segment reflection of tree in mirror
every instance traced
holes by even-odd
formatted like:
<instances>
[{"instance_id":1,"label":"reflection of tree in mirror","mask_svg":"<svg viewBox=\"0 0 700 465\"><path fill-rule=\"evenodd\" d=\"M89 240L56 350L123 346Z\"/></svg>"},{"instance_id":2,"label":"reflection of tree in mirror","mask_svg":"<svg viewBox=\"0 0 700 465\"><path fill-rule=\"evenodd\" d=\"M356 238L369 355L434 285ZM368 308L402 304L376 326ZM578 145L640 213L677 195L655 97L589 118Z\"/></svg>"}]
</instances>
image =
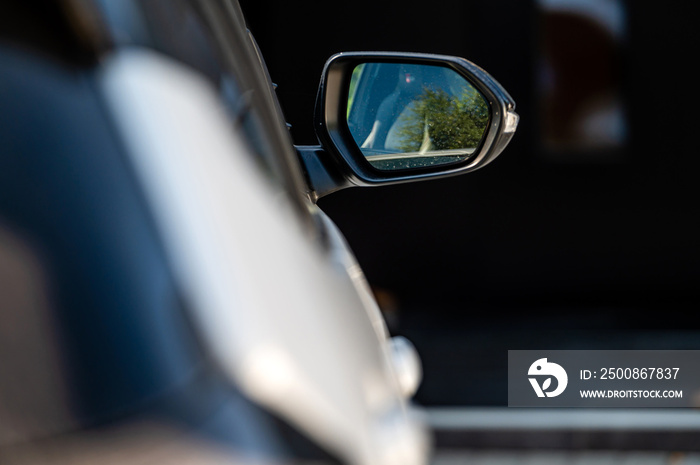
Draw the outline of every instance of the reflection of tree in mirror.
<instances>
[{"instance_id":1,"label":"reflection of tree in mirror","mask_svg":"<svg viewBox=\"0 0 700 465\"><path fill-rule=\"evenodd\" d=\"M477 91L464 91L459 99L442 90L433 90L425 87L423 92L411 105L410 111L404 112L400 117L397 135L401 143L401 149L405 152L414 152L428 150L447 150L476 148L480 142L488 123L489 117L489 108L484 98Z\"/></svg>"}]
</instances>

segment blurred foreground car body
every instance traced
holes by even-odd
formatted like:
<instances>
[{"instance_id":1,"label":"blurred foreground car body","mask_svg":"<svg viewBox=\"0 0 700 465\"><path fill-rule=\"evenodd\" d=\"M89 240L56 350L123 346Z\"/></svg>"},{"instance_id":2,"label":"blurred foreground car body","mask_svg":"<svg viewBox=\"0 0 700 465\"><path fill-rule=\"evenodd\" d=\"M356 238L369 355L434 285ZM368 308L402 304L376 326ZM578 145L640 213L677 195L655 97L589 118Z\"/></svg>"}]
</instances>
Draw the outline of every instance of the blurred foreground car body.
<instances>
[{"instance_id":1,"label":"blurred foreground car body","mask_svg":"<svg viewBox=\"0 0 700 465\"><path fill-rule=\"evenodd\" d=\"M15 1L2 19L0 50L0 273L0 463L218 463L258 461L316 461L361 464L422 464L429 451L426 430L410 411L407 399L419 383L419 365L408 341L390 340L385 324L360 269L338 231L312 201L319 192L308 179L323 171L301 166L286 129L262 61L235 1L112 1L42 2L31 6ZM502 130L501 117L491 119L493 131ZM314 150L299 150L307 159Z\"/></svg>"}]
</instances>

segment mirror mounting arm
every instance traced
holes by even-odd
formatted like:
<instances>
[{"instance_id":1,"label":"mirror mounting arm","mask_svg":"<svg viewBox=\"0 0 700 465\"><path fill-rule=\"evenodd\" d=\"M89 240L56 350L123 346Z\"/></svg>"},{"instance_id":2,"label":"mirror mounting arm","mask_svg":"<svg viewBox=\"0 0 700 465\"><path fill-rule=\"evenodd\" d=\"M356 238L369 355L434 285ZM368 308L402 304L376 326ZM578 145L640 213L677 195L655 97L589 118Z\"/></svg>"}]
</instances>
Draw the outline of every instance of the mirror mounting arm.
<instances>
[{"instance_id":1,"label":"mirror mounting arm","mask_svg":"<svg viewBox=\"0 0 700 465\"><path fill-rule=\"evenodd\" d=\"M302 163L303 169L310 188L309 196L315 204L319 199L331 193L350 187L354 186L343 173L332 155L325 150L322 146L294 146Z\"/></svg>"}]
</instances>

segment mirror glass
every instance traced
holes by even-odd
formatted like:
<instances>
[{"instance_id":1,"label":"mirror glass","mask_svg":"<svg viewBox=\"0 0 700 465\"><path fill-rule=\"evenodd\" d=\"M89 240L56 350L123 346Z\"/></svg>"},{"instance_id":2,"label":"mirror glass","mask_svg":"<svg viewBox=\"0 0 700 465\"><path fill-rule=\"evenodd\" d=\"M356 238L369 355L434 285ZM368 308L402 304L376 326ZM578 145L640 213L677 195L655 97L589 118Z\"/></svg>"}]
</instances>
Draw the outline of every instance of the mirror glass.
<instances>
[{"instance_id":1,"label":"mirror glass","mask_svg":"<svg viewBox=\"0 0 700 465\"><path fill-rule=\"evenodd\" d=\"M484 96L456 71L446 67L420 64L382 63L363 63L354 68L349 89L347 112L348 127L354 139L371 165L377 169L388 171L427 167L461 162L471 157L479 146L488 126L490 114L490 108Z\"/></svg>"}]
</instances>

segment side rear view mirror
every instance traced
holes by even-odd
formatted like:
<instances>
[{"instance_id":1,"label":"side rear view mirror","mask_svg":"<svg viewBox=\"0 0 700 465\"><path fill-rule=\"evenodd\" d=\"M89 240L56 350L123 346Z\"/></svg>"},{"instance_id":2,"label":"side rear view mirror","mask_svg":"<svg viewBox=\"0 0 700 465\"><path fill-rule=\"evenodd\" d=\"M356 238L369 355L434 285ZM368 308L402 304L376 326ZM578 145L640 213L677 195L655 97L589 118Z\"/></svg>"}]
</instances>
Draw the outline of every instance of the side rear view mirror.
<instances>
[{"instance_id":1,"label":"side rear view mirror","mask_svg":"<svg viewBox=\"0 0 700 465\"><path fill-rule=\"evenodd\" d=\"M335 55L328 60L324 69L316 102L315 127L321 147L297 147L303 161L316 198L345 187L384 185L465 173L482 167L497 157L512 138L519 120L513 99L488 73L467 60L455 57L425 54L352 52Z\"/></svg>"}]
</instances>

